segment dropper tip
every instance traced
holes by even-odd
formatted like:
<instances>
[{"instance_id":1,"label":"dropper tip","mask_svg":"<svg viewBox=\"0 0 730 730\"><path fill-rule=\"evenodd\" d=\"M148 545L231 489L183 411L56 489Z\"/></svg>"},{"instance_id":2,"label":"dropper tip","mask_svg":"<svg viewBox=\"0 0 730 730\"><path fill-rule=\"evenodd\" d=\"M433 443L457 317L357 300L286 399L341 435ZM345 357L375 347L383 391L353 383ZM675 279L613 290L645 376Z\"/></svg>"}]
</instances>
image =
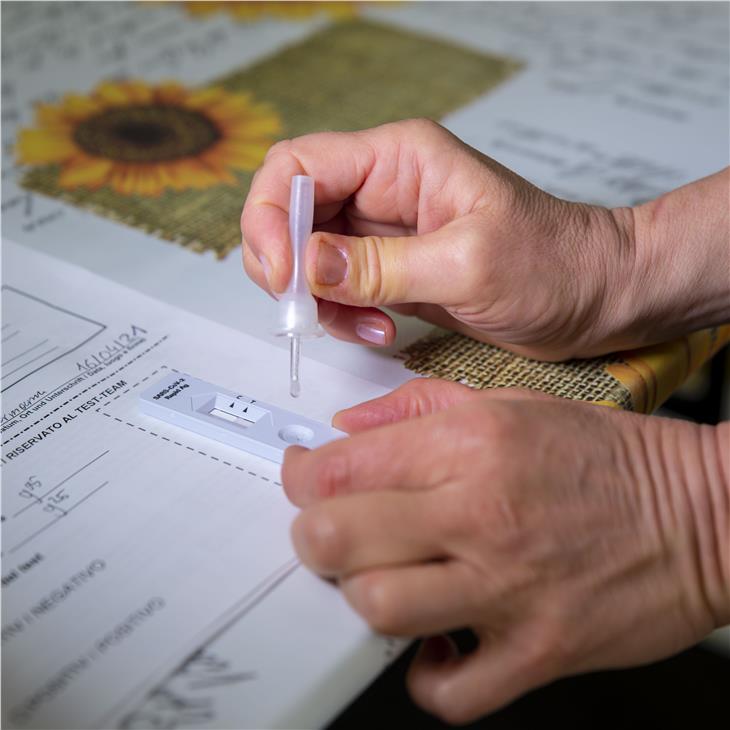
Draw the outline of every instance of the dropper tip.
<instances>
[{"instance_id":1,"label":"dropper tip","mask_svg":"<svg viewBox=\"0 0 730 730\"><path fill-rule=\"evenodd\" d=\"M290 395L295 398L299 396L301 391L299 376L300 337L298 335L294 335L290 341Z\"/></svg>"}]
</instances>

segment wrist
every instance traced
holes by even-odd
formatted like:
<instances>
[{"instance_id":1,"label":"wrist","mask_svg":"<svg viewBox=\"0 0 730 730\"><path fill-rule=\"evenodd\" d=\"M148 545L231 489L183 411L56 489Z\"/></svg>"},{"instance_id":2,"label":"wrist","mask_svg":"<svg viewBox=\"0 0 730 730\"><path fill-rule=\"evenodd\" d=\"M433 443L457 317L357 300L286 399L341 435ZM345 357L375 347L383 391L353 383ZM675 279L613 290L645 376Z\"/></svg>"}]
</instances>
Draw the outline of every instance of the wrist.
<instances>
[{"instance_id":1,"label":"wrist","mask_svg":"<svg viewBox=\"0 0 730 730\"><path fill-rule=\"evenodd\" d=\"M614 315L613 338L620 349L641 346L669 340L695 330L730 322L730 227L729 200L730 168L721 172L670 192L656 199L632 208L618 208L610 211L618 232L619 254L624 256L619 287L613 294Z\"/></svg>"},{"instance_id":2,"label":"wrist","mask_svg":"<svg viewBox=\"0 0 730 730\"><path fill-rule=\"evenodd\" d=\"M666 545L671 546L670 553L680 589L681 607L693 623L699 638L713 629L730 623L730 455L727 450L730 439L730 422L714 427L667 419L655 419L657 441L647 451L651 465L661 532Z\"/></svg>"},{"instance_id":3,"label":"wrist","mask_svg":"<svg viewBox=\"0 0 730 730\"><path fill-rule=\"evenodd\" d=\"M580 206L583 211L583 226L578 230L582 245L576 248L580 254L576 257L574 278L583 281L584 300L588 303L583 307L589 315L583 318L588 325L578 340L576 356L589 357L631 348L637 345L636 321L637 317L636 303L638 298L634 293L641 290L636 273L636 241L634 211L630 208L609 209L598 206Z\"/></svg>"}]
</instances>

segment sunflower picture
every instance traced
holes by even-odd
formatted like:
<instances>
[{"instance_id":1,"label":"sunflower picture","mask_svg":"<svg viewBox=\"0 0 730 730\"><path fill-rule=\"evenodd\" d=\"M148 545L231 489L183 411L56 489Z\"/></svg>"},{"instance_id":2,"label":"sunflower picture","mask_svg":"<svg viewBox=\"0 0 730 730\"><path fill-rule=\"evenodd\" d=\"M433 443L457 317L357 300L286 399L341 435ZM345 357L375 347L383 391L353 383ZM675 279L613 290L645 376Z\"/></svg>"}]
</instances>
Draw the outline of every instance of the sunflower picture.
<instances>
[{"instance_id":1,"label":"sunflower picture","mask_svg":"<svg viewBox=\"0 0 730 730\"><path fill-rule=\"evenodd\" d=\"M67 94L57 102L38 105L33 126L21 131L16 146L19 161L27 166L19 182L26 189L120 222L197 253L211 254L220 259L237 254L241 241L239 218L255 169L261 164L270 145L280 139L323 130L356 130L415 115L439 119L506 81L523 66L516 59L479 52L372 21L356 19L330 24L256 62L232 68L203 87L193 88L177 82L105 81L87 95Z\"/></svg>"},{"instance_id":2,"label":"sunflower picture","mask_svg":"<svg viewBox=\"0 0 730 730\"><path fill-rule=\"evenodd\" d=\"M100 84L88 95L66 94L59 104L40 104L36 109L36 127L20 131L17 146L18 159L21 164L34 165L54 164L60 166L57 185L66 190L81 188L92 190L108 187L119 194L158 197L165 191L199 190L218 185L238 185L234 171L252 171L258 166L281 130L281 120L270 105L254 101L248 93L234 93L218 87L191 90L173 81L153 86L141 81L131 80L119 82L107 81Z\"/></svg>"}]
</instances>

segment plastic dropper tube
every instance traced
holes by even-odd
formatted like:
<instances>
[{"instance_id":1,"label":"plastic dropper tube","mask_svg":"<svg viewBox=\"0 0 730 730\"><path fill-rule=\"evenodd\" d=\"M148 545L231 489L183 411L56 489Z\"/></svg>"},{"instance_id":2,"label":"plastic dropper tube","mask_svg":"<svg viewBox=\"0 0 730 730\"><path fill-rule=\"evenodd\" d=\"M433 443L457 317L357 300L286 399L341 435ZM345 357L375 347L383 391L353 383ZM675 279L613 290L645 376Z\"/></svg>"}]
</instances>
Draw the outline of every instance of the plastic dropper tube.
<instances>
[{"instance_id":1,"label":"plastic dropper tube","mask_svg":"<svg viewBox=\"0 0 730 730\"><path fill-rule=\"evenodd\" d=\"M301 388L299 376L300 344L301 340L322 336L323 331L318 322L317 304L309 289L306 278L304 260L305 248L312 231L314 206L314 180L307 176L297 175L292 178L289 213L289 226L292 266L292 275L286 290L279 298L277 323L275 335L290 337L290 395L295 398L300 394Z\"/></svg>"}]
</instances>

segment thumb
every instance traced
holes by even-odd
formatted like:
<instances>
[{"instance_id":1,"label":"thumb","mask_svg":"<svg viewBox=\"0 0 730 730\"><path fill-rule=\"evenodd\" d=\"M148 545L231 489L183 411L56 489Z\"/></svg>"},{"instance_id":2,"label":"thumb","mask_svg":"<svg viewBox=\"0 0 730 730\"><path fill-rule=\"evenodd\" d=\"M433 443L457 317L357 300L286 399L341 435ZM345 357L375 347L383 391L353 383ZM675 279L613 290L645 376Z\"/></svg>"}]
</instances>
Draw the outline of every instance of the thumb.
<instances>
[{"instance_id":1,"label":"thumb","mask_svg":"<svg viewBox=\"0 0 730 730\"><path fill-rule=\"evenodd\" d=\"M461 299L465 283L471 278L467 275L474 266L467 261L466 251L470 250L471 232L461 218L425 235L397 237L375 236L355 237L322 232L314 233L308 244L306 256L307 275L312 293L320 298L354 306L379 306L400 303L423 302L447 306Z\"/></svg>"},{"instance_id":2,"label":"thumb","mask_svg":"<svg viewBox=\"0 0 730 730\"><path fill-rule=\"evenodd\" d=\"M354 433L407 419L428 415L448 408L471 398L478 397L478 392L464 385L449 381L436 379L416 378L399 387L390 393L339 412L333 418L333 426L349 433Z\"/></svg>"}]
</instances>

